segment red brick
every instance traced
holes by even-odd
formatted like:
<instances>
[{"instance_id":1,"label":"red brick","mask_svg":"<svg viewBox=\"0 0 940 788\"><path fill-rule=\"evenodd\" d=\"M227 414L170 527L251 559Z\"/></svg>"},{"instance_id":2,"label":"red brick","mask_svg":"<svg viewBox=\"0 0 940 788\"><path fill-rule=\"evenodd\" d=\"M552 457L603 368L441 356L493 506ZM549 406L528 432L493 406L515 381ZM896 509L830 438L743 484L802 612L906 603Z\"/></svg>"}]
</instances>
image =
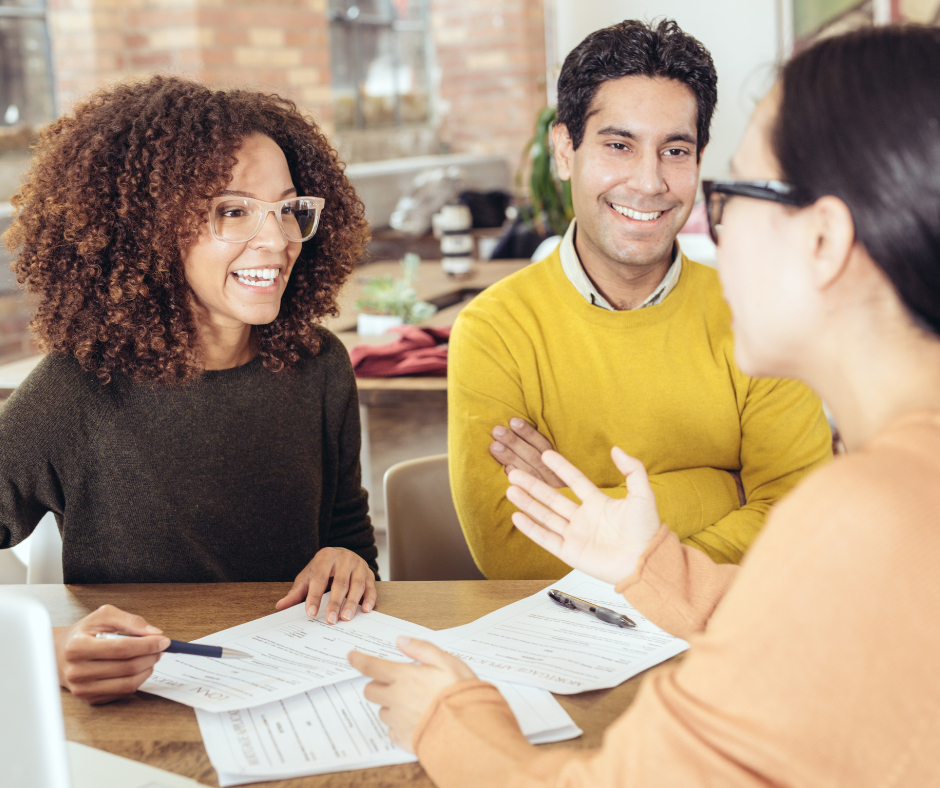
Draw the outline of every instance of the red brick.
<instances>
[{"instance_id":1,"label":"red brick","mask_svg":"<svg viewBox=\"0 0 940 788\"><path fill-rule=\"evenodd\" d=\"M234 58L232 50L227 48L214 48L204 48L201 52L203 62L207 67L226 66L232 65Z\"/></svg>"},{"instance_id":2,"label":"red brick","mask_svg":"<svg viewBox=\"0 0 940 788\"><path fill-rule=\"evenodd\" d=\"M219 45L232 46L240 46L248 44L248 31L242 28L220 28L215 31L216 40Z\"/></svg>"},{"instance_id":3,"label":"red brick","mask_svg":"<svg viewBox=\"0 0 940 788\"><path fill-rule=\"evenodd\" d=\"M128 62L131 67L136 68L152 69L169 68L173 63L172 57L169 53L159 52L154 53L134 53L129 57Z\"/></svg>"}]
</instances>

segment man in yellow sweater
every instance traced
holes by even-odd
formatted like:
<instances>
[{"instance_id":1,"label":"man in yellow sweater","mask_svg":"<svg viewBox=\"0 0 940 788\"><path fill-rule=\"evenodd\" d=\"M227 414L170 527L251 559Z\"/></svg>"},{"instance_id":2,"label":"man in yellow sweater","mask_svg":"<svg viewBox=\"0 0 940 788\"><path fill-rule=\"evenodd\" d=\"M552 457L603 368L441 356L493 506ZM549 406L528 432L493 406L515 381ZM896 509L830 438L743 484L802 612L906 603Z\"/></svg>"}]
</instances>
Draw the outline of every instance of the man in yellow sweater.
<instances>
[{"instance_id":1,"label":"man in yellow sweater","mask_svg":"<svg viewBox=\"0 0 940 788\"><path fill-rule=\"evenodd\" d=\"M811 470L831 457L831 436L818 398L801 384L787 380L749 378L734 365L730 312L723 300L716 272L683 256L675 240L694 204L701 160L716 99L717 76L708 51L669 20L654 28L631 20L591 34L566 59L558 83L558 121L552 132L558 174L570 182L576 218L555 253L488 289L460 313L449 343L449 454L452 491L460 521L475 561L488 578L559 578L570 569L513 528L505 472L520 467L574 497L540 460L540 452L555 447L610 496L626 496L623 479L608 452L615 445L645 463L662 517L686 544L697 547L719 562L738 562L760 529L770 506Z\"/></svg>"}]
</instances>

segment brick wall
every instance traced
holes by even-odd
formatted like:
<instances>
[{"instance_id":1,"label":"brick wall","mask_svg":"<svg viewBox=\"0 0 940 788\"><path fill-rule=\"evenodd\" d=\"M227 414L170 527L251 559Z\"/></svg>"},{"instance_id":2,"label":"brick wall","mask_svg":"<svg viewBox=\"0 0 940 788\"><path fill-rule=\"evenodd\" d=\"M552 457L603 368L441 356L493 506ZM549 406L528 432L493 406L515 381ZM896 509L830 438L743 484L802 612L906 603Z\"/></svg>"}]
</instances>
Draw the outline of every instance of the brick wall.
<instances>
[{"instance_id":1,"label":"brick wall","mask_svg":"<svg viewBox=\"0 0 940 788\"><path fill-rule=\"evenodd\" d=\"M66 111L79 97L100 86L120 79L141 78L158 71L182 73L218 86L250 86L288 95L329 129L332 119L327 0L49 0L49 21L60 110Z\"/></svg>"},{"instance_id":2,"label":"brick wall","mask_svg":"<svg viewBox=\"0 0 940 788\"><path fill-rule=\"evenodd\" d=\"M100 86L119 79L143 77L158 70L183 73L220 86L245 85L287 93L319 120L329 132L332 128L329 31L326 0L48 0L59 109L66 110L80 97ZM543 0L430 0L430 22L438 82L436 86L440 142L452 152L498 153L515 165L532 129L537 111L545 103L545 56Z\"/></svg>"},{"instance_id":3,"label":"brick wall","mask_svg":"<svg viewBox=\"0 0 940 788\"><path fill-rule=\"evenodd\" d=\"M479 0L469 3L464 0L430 0L431 31L440 78L437 88L441 141L453 152L495 153L506 157L514 169L518 164L522 149L531 136L538 110L545 105L545 39L543 0Z\"/></svg>"}]
</instances>

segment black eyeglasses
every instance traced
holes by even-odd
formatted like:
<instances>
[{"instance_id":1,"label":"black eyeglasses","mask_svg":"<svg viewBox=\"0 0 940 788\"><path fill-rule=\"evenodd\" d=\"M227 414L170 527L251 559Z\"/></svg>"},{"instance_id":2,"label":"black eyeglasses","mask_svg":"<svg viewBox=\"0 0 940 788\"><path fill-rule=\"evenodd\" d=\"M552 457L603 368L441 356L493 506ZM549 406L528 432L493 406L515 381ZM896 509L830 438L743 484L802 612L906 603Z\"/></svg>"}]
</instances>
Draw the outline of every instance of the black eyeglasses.
<instances>
[{"instance_id":1,"label":"black eyeglasses","mask_svg":"<svg viewBox=\"0 0 940 788\"><path fill-rule=\"evenodd\" d=\"M712 240L717 244L722 222L722 215L727 199L731 196L741 196L770 201L797 207L803 207L808 203L801 198L794 186L780 181L704 180L702 184L705 199L709 230Z\"/></svg>"}]
</instances>

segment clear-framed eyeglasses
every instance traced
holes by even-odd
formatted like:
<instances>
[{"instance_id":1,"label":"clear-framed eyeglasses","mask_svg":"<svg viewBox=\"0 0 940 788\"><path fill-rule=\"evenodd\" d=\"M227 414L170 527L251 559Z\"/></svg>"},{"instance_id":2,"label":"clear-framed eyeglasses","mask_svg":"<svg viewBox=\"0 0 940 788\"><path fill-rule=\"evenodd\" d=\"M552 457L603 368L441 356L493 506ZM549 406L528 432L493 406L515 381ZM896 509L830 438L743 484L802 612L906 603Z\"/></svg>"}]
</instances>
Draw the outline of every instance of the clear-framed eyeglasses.
<instances>
[{"instance_id":1,"label":"clear-framed eyeglasses","mask_svg":"<svg viewBox=\"0 0 940 788\"><path fill-rule=\"evenodd\" d=\"M268 202L248 197L226 195L215 199L210 206L209 221L211 232L216 239L223 242L240 243L250 241L261 229L268 214L273 211L282 232L290 241L301 242L309 240L316 232L321 212L325 203L323 198L306 196L294 197L274 202Z\"/></svg>"}]
</instances>

